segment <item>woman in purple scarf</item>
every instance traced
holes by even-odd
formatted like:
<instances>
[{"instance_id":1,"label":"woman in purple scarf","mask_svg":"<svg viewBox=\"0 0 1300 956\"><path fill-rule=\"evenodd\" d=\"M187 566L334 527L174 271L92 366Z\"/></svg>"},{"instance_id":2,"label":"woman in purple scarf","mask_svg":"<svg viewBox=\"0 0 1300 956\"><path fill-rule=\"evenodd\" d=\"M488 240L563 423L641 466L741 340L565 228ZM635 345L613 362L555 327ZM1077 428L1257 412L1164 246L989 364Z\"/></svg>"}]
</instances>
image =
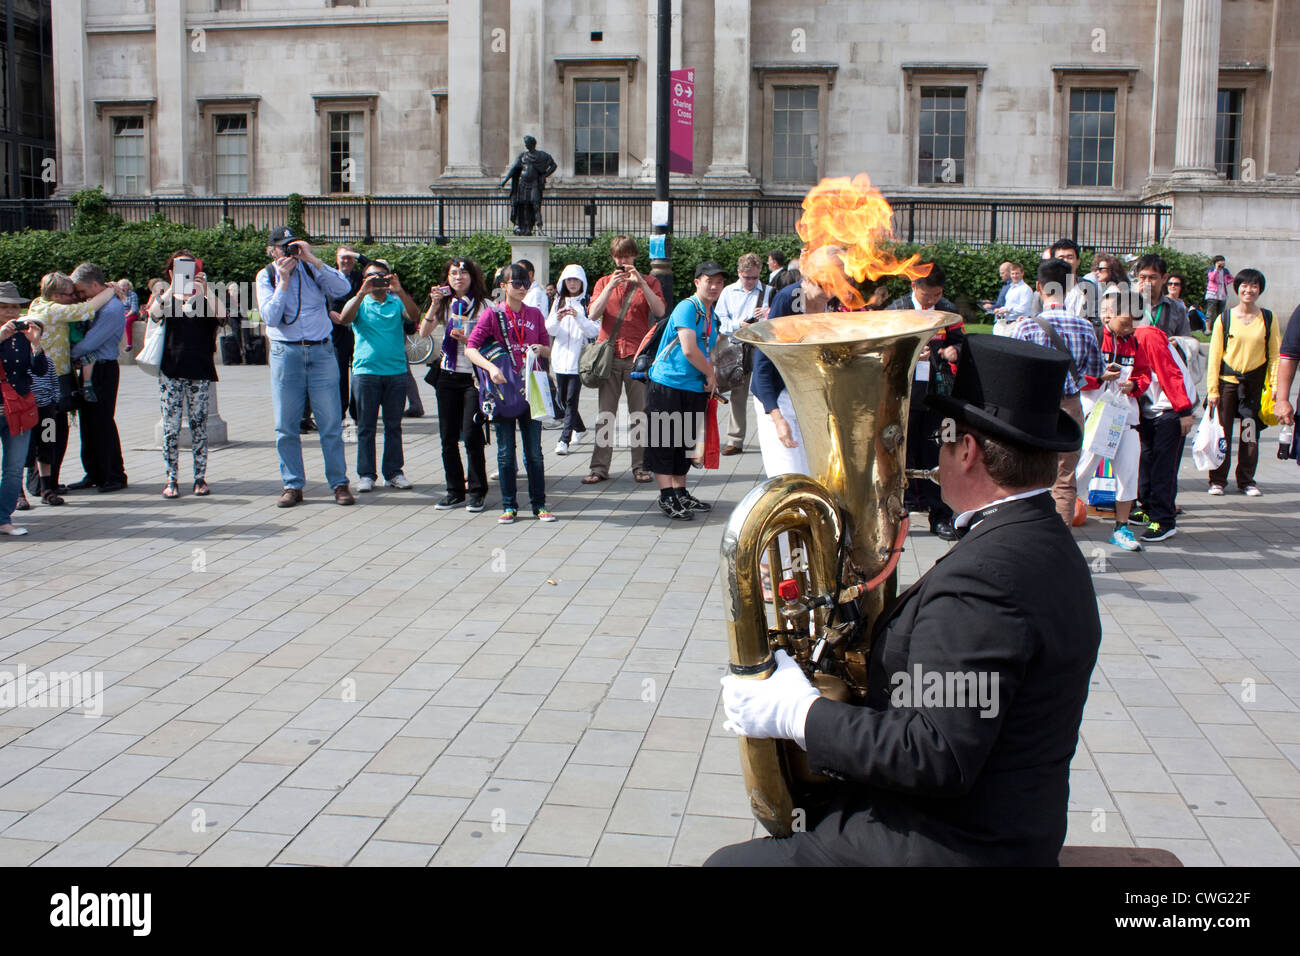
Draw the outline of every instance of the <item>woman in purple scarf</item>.
<instances>
[{"instance_id":1,"label":"woman in purple scarf","mask_svg":"<svg viewBox=\"0 0 1300 956\"><path fill-rule=\"evenodd\" d=\"M443 283L430 288L431 303L418 330L421 336L431 336L439 325L443 328L436 391L444 472L448 493L434 506L442 511L464 506L470 513L484 511L487 482L484 450L485 440L484 426L475 421L479 402L473 366L466 356L465 343L480 314L490 307L482 273L478 265L467 258L453 258L448 264ZM465 444L469 483L460 456L458 443Z\"/></svg>"}]
</instances>

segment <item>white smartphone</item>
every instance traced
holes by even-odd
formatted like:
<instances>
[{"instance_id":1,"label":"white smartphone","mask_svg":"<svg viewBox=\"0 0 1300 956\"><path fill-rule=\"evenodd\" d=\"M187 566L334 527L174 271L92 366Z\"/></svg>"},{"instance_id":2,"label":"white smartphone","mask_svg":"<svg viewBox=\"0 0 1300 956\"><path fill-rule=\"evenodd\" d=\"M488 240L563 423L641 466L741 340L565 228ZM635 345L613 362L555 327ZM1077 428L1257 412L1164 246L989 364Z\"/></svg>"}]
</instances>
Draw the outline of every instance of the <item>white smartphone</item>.
<instances>
[{"instance_id":1,"label":"white smartphone","mask_svg":"<svg viewBox=\"0 0 1300 956\"><path fill-rule=\"evenodd\" d=\"M194 260L178 259L173 262L173 284L175 292L187 297L192 295L194 291L194 281L197 265Z\"/></svg>"}]
</instances>

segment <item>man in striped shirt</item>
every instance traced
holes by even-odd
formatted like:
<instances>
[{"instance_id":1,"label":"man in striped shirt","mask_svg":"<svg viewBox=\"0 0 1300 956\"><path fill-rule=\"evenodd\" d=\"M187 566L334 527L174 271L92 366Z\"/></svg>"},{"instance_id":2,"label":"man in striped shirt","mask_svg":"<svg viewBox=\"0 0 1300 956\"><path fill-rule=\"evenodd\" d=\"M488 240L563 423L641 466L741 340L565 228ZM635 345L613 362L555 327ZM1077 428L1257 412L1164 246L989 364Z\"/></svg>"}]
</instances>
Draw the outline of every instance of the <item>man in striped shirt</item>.
<instances>
[{"instance_id":1,"label":"man in striped shirt","mask_svg":"<svg viewBox=\"0 0 1300 956\"><path fill-rule=\"evenodd\" d=\"M1098 343L1091 321L1068 312L1065 306L1066 287L1071 274L1070 265L1059 258L1044 260L1039 266L1037 276L1037 291L1044 304L1044 311L1037 316L1021 320L1013 333L1014 337L1046 347L1068 353L1071 357L1070 368L1065 380L1060 410L1082 425L1084 419L1079 392L1087 375L1098 379L1103 371ZM1075 474L1080 451L1060 455L1057 478L1051 492L1058 512L1067 525L1072 524L1077 494Z\"/></svg>"}]
</instances>

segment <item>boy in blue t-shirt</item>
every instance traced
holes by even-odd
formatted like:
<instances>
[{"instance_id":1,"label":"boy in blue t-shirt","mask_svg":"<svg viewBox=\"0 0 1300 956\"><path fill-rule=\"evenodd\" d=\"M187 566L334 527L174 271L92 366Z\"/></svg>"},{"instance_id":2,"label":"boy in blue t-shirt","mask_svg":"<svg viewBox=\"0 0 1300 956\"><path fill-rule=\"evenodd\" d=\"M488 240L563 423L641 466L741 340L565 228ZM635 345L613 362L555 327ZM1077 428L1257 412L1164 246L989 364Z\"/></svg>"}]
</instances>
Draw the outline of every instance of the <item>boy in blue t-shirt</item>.
<instances>
[{"instance_id":1,"label":"boy in blue t-shirt","mask_svg":"<svg viewBox=\"0 0 1300 956\"><path fill-rule=\"evenodd\" d=\"M419 309L383 260L377 260L367 265L364 279L357 293L343 308L340 317L341 323L352 326L355 336L353 359L353 391L357 404L357 451L358 492L371 492L376 484L375 439L379 415L382 408L384 425L383 477L390 487L409 489L413 487L403 473L404 459L401 441L401 422L406 401L407 367L405 336L414 331Z\"/></svg>"},{"instance_id":2,"label":"boy in blue t-shirt","mask_svg":"<svg viewBox=\"0 0 1300 956\"><path fill-rule=\"evenodd\" d=\"M725 271L715 262L702 262L695 270L696 294L676 305L665 328L658 355L650 370L645 407L648 423L645 466L654 473L659 487L659 506L665 515L676 520L692 520L695 511L708 512L711 506L693 497L685 490L685 478L690 466L686 451L703 439L703 425L709 396L716 392L715 372L709 358L719 332L713 309L726 281Z\"/></svg>"}]
</instances>

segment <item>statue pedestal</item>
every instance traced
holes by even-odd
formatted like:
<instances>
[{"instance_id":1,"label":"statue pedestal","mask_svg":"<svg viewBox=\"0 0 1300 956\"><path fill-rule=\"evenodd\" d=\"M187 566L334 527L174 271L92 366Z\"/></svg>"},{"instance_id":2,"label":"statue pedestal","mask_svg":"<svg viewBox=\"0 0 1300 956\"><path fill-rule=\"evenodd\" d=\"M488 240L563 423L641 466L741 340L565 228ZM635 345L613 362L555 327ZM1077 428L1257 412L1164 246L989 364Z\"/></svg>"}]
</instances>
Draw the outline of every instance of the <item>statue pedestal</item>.
<instances>
[{"instance_id":1,"label":"statue pedestal","mask_svg":"<svg viewBox=\"0 0 1300 956\"><path fill-rule=\"evenodd\" d=\"M220 417L218 403L218 383L214 382L210 388L207 427L208 448L222 447L228 443L228 434L227 423ZM192 440L187 417L183 416L181 429L179 435L179 448L184 449L192 448ZM164 434L162 420L155 425L155 447L162 448Z\"/></svg>"},{"instance_id":2,"label":"statue pedestal","mask_svg":"<svg viewBox=\"0 0 1300 956\"><path fill-rule=\"evenodd\" d=\"M544 287L549 283L550 269L550 251L555 242L546 236L537 234L530 236L507 236L511 249L511 262L517 262L522 259L528 259L534 266L536 280Z\"/></svg>"}]
</instances>

